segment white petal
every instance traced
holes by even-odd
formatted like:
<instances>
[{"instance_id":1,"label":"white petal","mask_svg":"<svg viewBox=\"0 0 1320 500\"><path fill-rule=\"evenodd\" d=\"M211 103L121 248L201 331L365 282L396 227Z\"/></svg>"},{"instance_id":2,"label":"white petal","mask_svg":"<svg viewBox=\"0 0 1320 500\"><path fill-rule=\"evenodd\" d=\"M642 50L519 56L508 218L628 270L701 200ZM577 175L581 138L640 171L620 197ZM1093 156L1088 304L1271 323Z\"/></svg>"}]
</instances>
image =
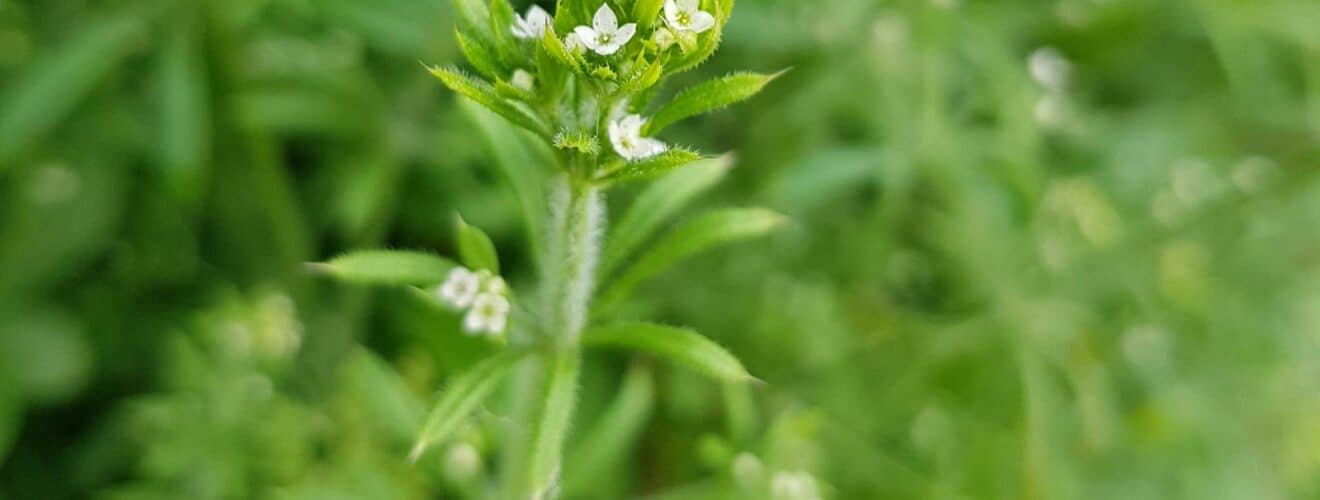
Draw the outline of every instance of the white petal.
<instances>
[{"instance_id":1,"label":"white petal","mask_svg":"<svg viewBox=\"0 0 1320 500\"><path fill-rule=\"evenodd\" d=\"M564 41L566 49L572 52L576 52L580 50L585 46L580 35L575 32L566 36Z\"/></svg>"},{"instance_id":2,"label":"white petal","mask_svg":"<svg viewBox=\"0 0 1320 500\"><path fill-rule=\"evenodd\" d=\"M581 43L588 48L594 51L600 47L596 30L585 26L579 26L575 28L575 33L579 38Z\"/></svg>"},{"instance_id":3,"label":"white petal","mask_svg":"<svg viewBox=\"0 0 1320 500\"><path fill-rule=\"evenodd\" d=\"M622 48L622 44L616 40L612 40L605 44L599 45L594 49L597 54L604 55L611 55L617 52Z\"/></svg>"},{"instance_id":4,"label":"white petal","mask_svg":"<svg viewBox=\"0 0 1320 500\"><path fill-rule=\"evenodd\" d=\"M664 4L664 13L667 22L672 25L677 23L678 14L681 12L678 6L675 2L675 0L666 0Z\"/></svg>"},{"instance_id":5,"label":"white petal","mask_svg":"<svg viewBox=\"0 0 1320 500\"><path fill-rule=\"evenodd\" d=\"M489 334L498 336L503 333L507 325L507 316L502 315L497 317L488 318L486 329Z\"/></svg>"},{"instance_id":6,"label":"white petal","mask_svg":"<svg viewBox=\"0 0 1320 500\"><path fill-rule=\"evenodd\" d=\"M620 46L624 45L634 37L637 27L635 23L629 23L619 28L615 35L614 41L618 43Z\"/></svg>"},{"instance_id":7,"label":"white petal","mask_svg":"<svg viewBox=\"0 0 1320 500\"><path fill-rule=\"evenodd\" d=\"M677 0L677 3L680 10L688 12L692 12L697 11L700 7L699 0Z\"/></svg>"},{"instance_id":8,"label":"white petal","mask_svg":"<svg viewBox=\"0 0 1320 500\"><path fill-rule=\"evenodd\" d=\"M645 123L645 119L640 115L634 113L623 118L620 122L620 127L623 132L634 137L640 137L641 130Z\"/></svg>"},{"instance_id":9,"label":"white petal","mask_svg":"<svg viewBox=\"0 0 1320 500\"><path fill-rule=\"evenodd\" d=\"M618 24L617 16L607 4L603 4L594 15L593 23L594 29L600 32L611 33L617 30Z\"/></svg>"},{"instance_id":10,"label":"white petal","mask_svg":"<svg viewBox=\"0 0 1320 500\"><path fill-rule=\"evenodd\" d=\"M538 5L532 5L527 12L527 19L529 23L539 25L542 27L549 25L552 21L552 17L548 12Z\"/></svg>"},{"instance_id":11,"label":"white petal","mask_svg":"<svg viewBox=\"0 0 1320 500\"><path fill-rule=\"evenodd\" d=\"M688 29L697 33L702 33L712 28L715 24L715 19L712 14L702 11L698 11L693 14L689 24Z\"/></svg>"},{"instance_id":12,"label":"white petal","mask_svg":"<svg viewBox=\"0 0 1320 500\"><path fill-rule=\"evenodd\" d=\"M665 143L656 139L649 138L645 138L643 144L647 147L646 157L653 156L663 153L669 148Z\"/></svg>"},{"instance_id":13,"label":"white petal","mask_svg":"<svg viewBox=\"0 0 1320 500\"><path fill-rule=\"evenodd\" d=\"M487 317L474 308L466 314L463 321L463 329L470 334L476 334L486 329L488 325Z\"/></svg>"}]
</instances>

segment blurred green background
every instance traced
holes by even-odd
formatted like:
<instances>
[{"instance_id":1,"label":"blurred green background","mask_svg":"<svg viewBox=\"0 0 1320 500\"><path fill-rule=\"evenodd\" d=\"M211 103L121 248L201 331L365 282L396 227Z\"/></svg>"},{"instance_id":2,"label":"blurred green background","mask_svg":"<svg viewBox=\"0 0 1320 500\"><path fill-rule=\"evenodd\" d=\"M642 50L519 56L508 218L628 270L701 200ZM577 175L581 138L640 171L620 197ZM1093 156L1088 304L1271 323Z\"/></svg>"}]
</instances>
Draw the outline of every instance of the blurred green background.
<instances>
[{"instance_id":1,"label":"blurred green background","mask_svg":"<svg viewBox=\"0 0 1320 500\"><path fill-rule=\"evenodd\" d=\"M666 141L736 154L736 167L706 205L767 205L792 216L792 227L772 238L705 255L648 287L636 310L670 323L692 325L726 346L767 384L744 391L720 387L666 365L615 354L590 357L569 456L570 498L734 498L751 483L768 483L777 498L795 498L812 481L826 499L1320 499L1320 2L1309 0L893 0L742 0L718 56L676 84L739 70L795 69L751 102L671 130ZM514 198L492 167L494 161L536 161L528 151L505 147L517 134L457 101L418 64L459 62L448 2L437 0L0 0L0 499L211 499L466 498L493 470L501 411L490 408L452 449L410 465L406 452L436 388L492 347L457 333L455 322L396 290L352 288L311 278L300 265L350 249L386 246L452 253L451 222L455 210L494 235L515 286L533 281ZM580 451L595 428L616 430L611 461Z\"/></svg>"}]
</instances>

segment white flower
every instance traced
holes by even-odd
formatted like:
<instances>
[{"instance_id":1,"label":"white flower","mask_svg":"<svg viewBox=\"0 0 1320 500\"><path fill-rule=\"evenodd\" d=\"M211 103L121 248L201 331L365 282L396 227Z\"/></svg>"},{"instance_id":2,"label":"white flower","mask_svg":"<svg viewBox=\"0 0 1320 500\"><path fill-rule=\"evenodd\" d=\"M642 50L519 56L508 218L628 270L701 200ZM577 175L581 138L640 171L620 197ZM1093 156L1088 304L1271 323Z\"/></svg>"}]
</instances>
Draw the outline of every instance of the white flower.
<instances>
[{"instance_id":1,"label":"white flower","mask_svg":"<svg viewBox=\"0 0 1320 500\"><path fill-rule=\"evenodd\" d=\"M715 19L712 14L699 10L700 4L699 0L666 0L664 7L665 18L669 26L676 31L688 31L696 33L702 33L712 28L715 24Z\"/></svg>"},{"instance_id":2,"label":"white flower","mask_svg":"<svg viewBox=\"0 0 1320 500\"><path fill-rule=\"evenodd\" d=\"M482 292L487 293L494 294L503 296L506 295L507 287L505 280L501 277L496 275L485 280L482 285Z\"/></svg>"},{"instance_id":3,"label":"white flower","mask_svg":"<svg viewBox=\"0 0 1320 500\"><path fill-rule=\"evenodd\" d=\"M811 474L802 471L792 472L782 471L775 474L771 483L771 489L772 497L777 500L819 500L820 496L818 488L814 478Z\"/></svg>"},{"instance_id":4,"label":"white flower","mask_svg":"<svg viewBox=\"0 0 1320 500\"><path fill-rule=\"evenodd\" d=\"M667 150L667 146L662 142L656 139L641 137L641 129L646 121L639 115L631 114L609 124L609 135L615 151L622 157L628 160L639 160L659 154Z\"/></svg>"},{"instance_id":5,"label":"white flower","mask_svg":"<svg viewBox=\"0 0 1320 500\"><path fill-rule=\"evenodd\" d=\"M564 42L566 49L572 53L580 53L585 49L585 45L583 42L581 37L575 32L567 35Z\"/></svg>"},{"instance_id":6,"label":"white flower","mask_svg":"<svg viewBox=\"0 0 1320 500\"><path fill-rule=\"evenodd\" d=\"M500 295L489 293L481 293L472 301L472 307L465 316L462 327L470 334L486 333L492 335L499 335L504 332L507 322L507 316L510 309L510 305L507 299Z\"/></svg>"},{"instance_id":7,"label":"white flower","mask_svg":"<svg viewBox=\"0 0 1320 500\"><path fill-rule=\"evenodd\" d=\"M517 38L524 39L540 39L544 34L547 27L551 25L552 21L550 14L538 5L532 5L528 10L525 17L521 16L515 16L515 21L512 27L512 32Z\"/></svg>"},{"instance_id":8,"label":"white flower","mask_svg":"<svg viewBox=\"0 0 1320 500\"><path fill-rule=\"evenodd\" d=\"M1043 47L1034 51L1028 58L1028 66L1031 76L1041 85L1052 90L1062 89L1067 85L1071 72L1072 66L1068 59L1057 50L1050 47Z\"/></svg>"},{"instance_id":9,"label":"white flower","mask_svg":"<svg viewBox=\"0 0 1320 500\"><path fill-rule=\"evenodd\" d=\"M579 26L574 29L583 45L601 55L610 55L615 53L619 50L636 34L636 23L630 23L620 27L617 16L607 4L603 4L594 15L593 27Z\"/></svg>"},{"instance_id":10,"label":"white flower","mask_svg":"<svg viewBox=\"0 0 1320 500\"><path fill-rule=\"evenodd\" d=\"M461 309L471 305L478 291L480 282L476 274L463 267L456 267L449 273L446 280L438 289L438 296L444 302L456 308Z\"/></svg>"},{"instance_id":11,"label":"white flower","mask_svg":"<svg viewBox=\"0 0 1320 500\"><path fill-rule=\"evenodd\" d=\"M529 92L533 91L534 85L534 79L533 75L526 71L521 69L516 69L512 75L510 82L510 84L516 88Z\"/></svg>"}]
</instances>

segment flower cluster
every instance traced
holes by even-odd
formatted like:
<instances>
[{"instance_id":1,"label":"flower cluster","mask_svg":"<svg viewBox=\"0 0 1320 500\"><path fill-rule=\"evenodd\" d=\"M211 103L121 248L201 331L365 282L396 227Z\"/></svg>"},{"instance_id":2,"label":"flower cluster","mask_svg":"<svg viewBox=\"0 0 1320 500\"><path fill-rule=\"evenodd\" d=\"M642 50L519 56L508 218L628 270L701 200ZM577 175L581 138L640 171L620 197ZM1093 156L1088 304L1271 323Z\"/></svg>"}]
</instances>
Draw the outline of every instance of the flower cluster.
<instances>
[{"instance_id":1,"label":"flower cluster","mask_svg":"<svg viewBox=\"0 0 1320 500\"><path fill-rule=\"evenodd\" d=\"M456 267L449 273L446 280L436 291L438 298L443 302L461 311L466 310L463 322L463 329L471 335L486 334L492 336L501 336L506 328L510 305L507 296L507 286L502 278L486 270L472 271L463 267Z\"/></svg>"},{"instance_id":2,"label":"flower cluster","mask_svg":"<svg viewBox=\"0 0 1320 500\"><path fill-rule=\"evenodd\" d=\"M638 32L638 23L632 22L620 25L619 17L609 5L602 3L595 12L590 25L577 25L563 39L564 47L576 57L588 51L606 57L616 55L635 38ZM712 13L701 10L700 0L666 0L663 5L663 24L655 28L652 37L653 44L662 53L677 44L686 53L694 49L697 43L696 36L715 27L718 21ZM669 146L658 140L642 136L642 129L647 120L638 114L628 114L621 117L611 117L608 127L608 137L616 154L628 161L644 160L667 151ZM510 29L514 37L525 40L536 40L547 34L554 36L553 17L540 6L533 5L522 15L515 15ZM532 92L532 77L523 69L514 70L510 83L516 88Z\"/></svg>"}]
</instances>

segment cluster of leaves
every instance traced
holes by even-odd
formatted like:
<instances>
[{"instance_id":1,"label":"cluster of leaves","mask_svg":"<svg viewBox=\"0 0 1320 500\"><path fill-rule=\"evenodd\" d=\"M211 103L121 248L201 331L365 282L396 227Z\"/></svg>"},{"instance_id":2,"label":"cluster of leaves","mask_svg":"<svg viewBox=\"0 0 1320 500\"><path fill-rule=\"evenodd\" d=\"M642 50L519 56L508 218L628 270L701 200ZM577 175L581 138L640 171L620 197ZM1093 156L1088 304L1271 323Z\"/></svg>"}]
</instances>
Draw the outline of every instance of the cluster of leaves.
<instances>
[{"instance_id":1,"label":"cluster of leaves","mask_svg":"<svg viewBox=\"0 0 1320 500\"><path fill-rule=\"evenodd\" d=\"M459 16L455 35L468 61L480 76L473 76L455 67L435 67L429 70L449 88L496 113L560 151L560 166L583 178L603 182L653 177L701 158L691 150L678 148L632 163L611 151L607 123L629 113L644 114L655 108L642 133L652 136L680 120L717 110L754 96L778 75L736 73L691 87L665 103L655 103L659 88L668 77L691 69L707 60L720 44L721 34L733 10L733 0L710 0L696 4L713 12L715 23L713 29L678 37L683 43L658 44L653 37L660 29L669 32L661 15L663 0L631 0L625 1L565 0L557 3L553 19L539 38L521 39L510 33L517 15L508 0L453 0ZM594 14L602 7L621 14L620 23L635 23L637 32L619 51L606 55L567 47L565 39L578 26L592 26ZM530 83L516 82L518 74L530 75Z\"/></svg>"}]
</instances>

